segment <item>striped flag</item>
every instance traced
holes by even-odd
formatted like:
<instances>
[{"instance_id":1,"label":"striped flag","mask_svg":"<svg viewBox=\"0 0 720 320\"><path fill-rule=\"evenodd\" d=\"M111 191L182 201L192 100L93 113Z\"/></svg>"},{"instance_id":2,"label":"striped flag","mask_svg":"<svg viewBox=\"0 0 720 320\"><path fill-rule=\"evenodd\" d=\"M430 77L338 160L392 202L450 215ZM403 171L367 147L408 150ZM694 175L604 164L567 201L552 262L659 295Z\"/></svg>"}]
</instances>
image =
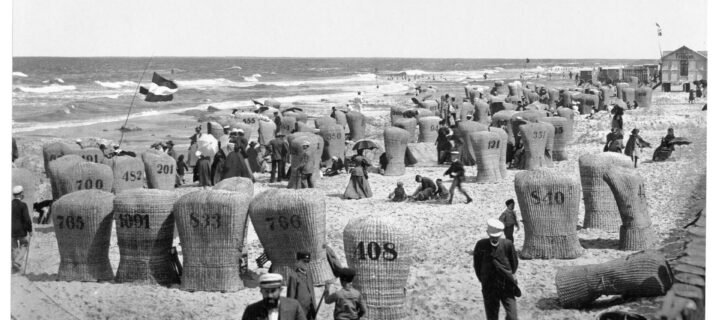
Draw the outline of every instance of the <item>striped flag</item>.
<instances>
[{"instance_id":1,"label":"striped flag","mask_svg":"<svg viewBox=\"0 0 720 320\"><path fill-rule=\"evenodd\" d=\"M656 22L658 36L662 36L662 31L660 25Z\"/></svg>"},{"instance_id":2,"label":"striped flag","mask_svg":"<svg viewBox=\"0 0 720 320\"><path fill-rule=\"evenodd\" d=\"M153 75L152 82L149 88L141 87L140 86L139 93L145 95L145 101L150 102L172 101L174 92L177 92L177 85L173 81L166 79L154 72Z\"/></svg>"}]
</instances>

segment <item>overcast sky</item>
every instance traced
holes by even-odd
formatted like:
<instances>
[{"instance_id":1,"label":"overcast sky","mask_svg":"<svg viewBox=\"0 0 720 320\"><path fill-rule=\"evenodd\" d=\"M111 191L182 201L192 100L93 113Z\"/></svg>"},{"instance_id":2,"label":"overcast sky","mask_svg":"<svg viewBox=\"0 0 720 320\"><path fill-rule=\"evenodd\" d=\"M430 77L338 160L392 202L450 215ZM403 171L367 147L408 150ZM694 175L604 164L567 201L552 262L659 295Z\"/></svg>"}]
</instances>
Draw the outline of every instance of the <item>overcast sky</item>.
<instances>
[{"instance_id":1,"label":"overcast sky","mask_svg":"<svg viewBox=\"0 0 720 320\"><path fill-rule=\"evenodd\" d=\"M158 1L136 0L108 1L86 0L13 0L13 56L259 56L326 57L539 58L657 58L659 54L655 22L662 26L662 50L676 49L683 44L698 51L707 49L707 0L610 0L594 1L572 0L537 1L503 0L487 1L357 0L353 1L193 0Z\"/></svg>"}]
</instances>

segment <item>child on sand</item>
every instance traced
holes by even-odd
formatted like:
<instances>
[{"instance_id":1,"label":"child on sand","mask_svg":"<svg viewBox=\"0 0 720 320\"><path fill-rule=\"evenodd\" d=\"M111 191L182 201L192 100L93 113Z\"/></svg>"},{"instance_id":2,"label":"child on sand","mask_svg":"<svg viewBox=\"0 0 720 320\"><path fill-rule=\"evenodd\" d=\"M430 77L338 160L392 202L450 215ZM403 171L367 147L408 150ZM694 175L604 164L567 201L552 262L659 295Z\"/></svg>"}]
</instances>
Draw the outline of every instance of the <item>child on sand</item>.
<instances>
[{"instance_id":1,"label":"child on sand","mask_svg":"<svg viewBox=\"0 0 720 320\"><path fill-rule=\"evenodd\" d=\"M505 238L509 240L514 242L514 237L513 233L514 233L513 229L517 229L519 232L519 225L517 219L516 213L514 209L515 204L514 199L510 199L505 202L506 206L506 210L502 212L498 220L504 223L505 227L504 230Z\"/></svg>"},{"instance_id":2,"label":"child on sand","mask_svg":"<svg viewBox=\"0 0 720 320\"><path fill-rule=\"evenodd\" d=\"M397 181L397 186L394 190L394 191L389 194L388 198L389 198L394 202L401 202L406 200L407 196L404 189L403 184L403 182Z\"/></svg>"},{"instance_id":3,"label":"child on sand","mask_svg":"<svg viewBox=\"0 0 720 320\"><path fill-rule=\"evenodd\" d=\"M331 283L326 283L325 286L326 304L330 304L335 303L335 308L333 314L333 318L337 320L341 319L346 320L353 320L360 319L367 312L365 304L359 291L352 286L356 271L350 268L343 268L339 271L342 288L336 292L330 293L330 289Z\"/></svg>"},{"instance_id":4,"label":"child on sand","mask_svg":"<svg viewBox=\"0 0 720 320\"><path fill-rule=\"evenodd\" d=\"M183 185L185 183L185 179L184 177L186 170L188 170L187 164L185 163L183 154L180 154L177 159L176 163L177 167L176 174L176 179L175 186L176 188Z\"/></svg>"},{"instance_id":5,"label":"child on sand","mask_svg":"<svg viewBox=\"0 0 720 320\"><path fill-rule=\"evenodd\" d=\"M436 198L442 200L447 200L449 196L449 192L447 188L442 184L442 180L440 179L436 179L437 190L435 193Z\"/></svg>"}]
</instances>

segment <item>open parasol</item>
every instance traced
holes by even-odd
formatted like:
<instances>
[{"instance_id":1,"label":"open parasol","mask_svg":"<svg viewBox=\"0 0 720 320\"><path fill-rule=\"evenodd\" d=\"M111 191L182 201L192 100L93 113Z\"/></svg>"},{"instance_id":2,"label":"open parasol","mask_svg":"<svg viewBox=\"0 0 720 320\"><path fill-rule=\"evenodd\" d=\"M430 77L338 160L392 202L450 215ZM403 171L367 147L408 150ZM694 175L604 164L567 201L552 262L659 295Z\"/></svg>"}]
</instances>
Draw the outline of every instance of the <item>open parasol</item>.
<instances>
[{"instance_id":1,"label":"open parasol","mask_svg":"<svg viewBox=\"0 0 720 320\"><path fill-rule=\"evenodd\" d=\"M218 150L218 140L209 134L204 134L198 138L197 143L198 147L197 150L201 152L201 154L209 157L213 158L215 154Z\"/></svg>"},{"instance_id":2,"label":"open parasol","mask_svg":"<svg viewBox=\"0 0 720 320\"><path fill-rule=\"evenodd\" d=\"M375 143L369 140L360 140L362 141L359 141L353 146L353 150L376 149L378 148L378 147Z\"/></svg>"}]
</instances>

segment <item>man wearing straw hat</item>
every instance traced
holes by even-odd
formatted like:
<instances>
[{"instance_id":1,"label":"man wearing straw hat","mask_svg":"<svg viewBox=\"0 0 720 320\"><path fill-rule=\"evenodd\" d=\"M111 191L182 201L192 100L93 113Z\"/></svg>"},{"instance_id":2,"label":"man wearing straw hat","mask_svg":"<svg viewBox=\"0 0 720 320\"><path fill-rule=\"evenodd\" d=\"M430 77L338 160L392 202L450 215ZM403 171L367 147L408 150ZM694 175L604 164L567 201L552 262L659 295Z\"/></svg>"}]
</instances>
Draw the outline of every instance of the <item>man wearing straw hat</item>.
<instances>
[{"instance_id":1,"label":"man wearing straw hat","mask_svg":"<svg viewBox=\"0 0 720 320\"><path fill-rule=\"evenodd\" d=\"M285 320L306 320L303 310L297 300L281 297L282 284L283 278L280 274L272 273L267 273L259 276L259 286L263 299L248 306L243 313L242 320L276 320L280 319Z\"/></svg>"},{"instance_id":2,"label":"man wearing straw hat","mask_svg":"<svg viewBox=\"0 0 720 320\"><path fill-rule=\"evenodd\" d=\"M12 273L20 272L25 263L29 245L29 239L32 235L32 224L27 205L22 201L24 197L24 190L22 186L18 185L12 188L13 195L12 206L12 244L11 248L12 252Z\"/></svg>"},{"instance_id":3,"label":"man wearing straw hat","mask_svg":"<svg viewBox=\"0 0 720 320\"><path fill-rule=\"evenodd\" d=\"M307 320L315 319L316 315L316 309L315 311L316 301L312 280L307 272L308 265L311 260L311 256L309 252L302 251L304 252L297 252L296 257L297 261L295 270L288 274L287 289L287 297L292 298L298 301L305 312Z\"/></svg>"},{"instance_id":4,"label":"man wearing straw hat","mask_svg":"<svg viewBox=\"0 0 720 320\"><path fill-rule=\"evenodd\" d=\"M518 256L512 241L501 238L505 226L500 220L492 218L487 221L487 233L490 238L478 240L474 249L474 270L481 283L486 317L489 320L497 320L499 316L499 305L501 301L506 313L506 320L517 320L517 309L515 297L519 297L521 293L514 275L518 267Z\"/></svg>"}]
</instances>

